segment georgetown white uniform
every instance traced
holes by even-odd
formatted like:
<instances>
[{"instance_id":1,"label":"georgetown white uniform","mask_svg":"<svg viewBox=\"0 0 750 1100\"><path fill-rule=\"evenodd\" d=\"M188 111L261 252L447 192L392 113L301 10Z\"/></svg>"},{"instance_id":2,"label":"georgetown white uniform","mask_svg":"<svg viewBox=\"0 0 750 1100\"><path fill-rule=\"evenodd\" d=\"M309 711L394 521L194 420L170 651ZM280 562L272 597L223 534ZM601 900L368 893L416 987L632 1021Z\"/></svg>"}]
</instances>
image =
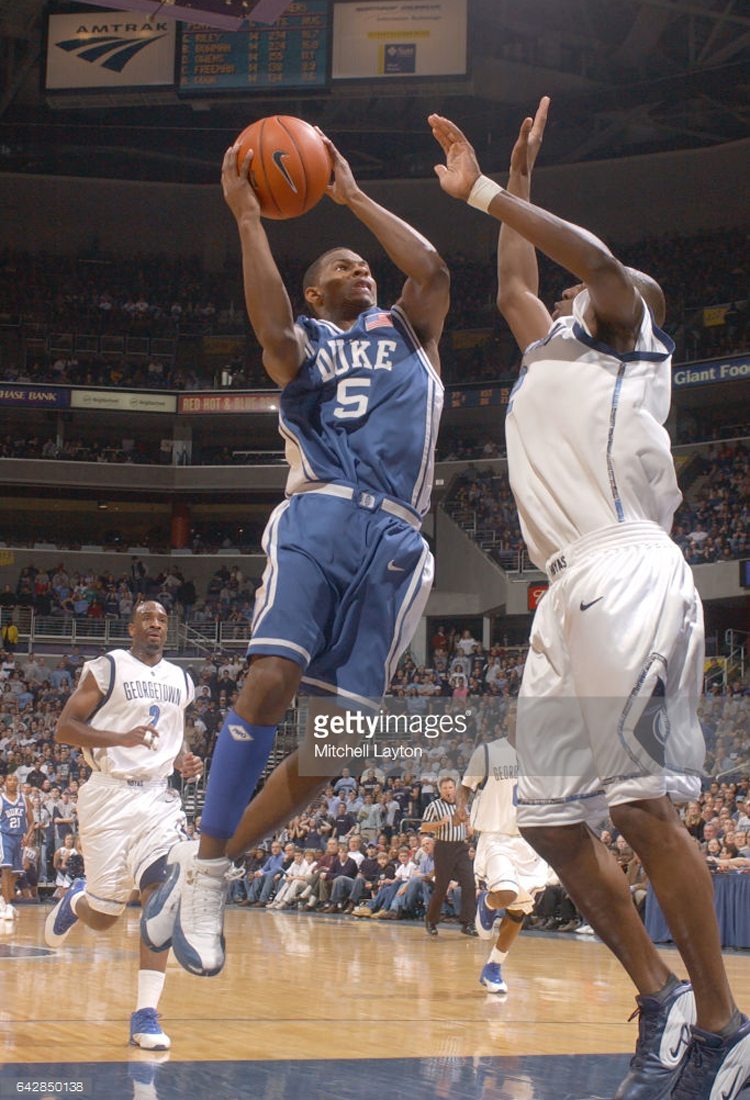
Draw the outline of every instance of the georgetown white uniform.
<instances>
[{"instance_id":1,"label":"georgetown white uniform","mask_svg":"<svg viewBox=\"0 0 750 1100\"><path fill-rule=\"evenodd\" d=\"M167 785L182 747L185 708L195 699L193 681L180 667L163 659L153 666L141 662L130 651L116 650L83 665L82 679L91 673L104 697L87 722L95 729L125 731L139 725L153 725L160 734L156 751L144 745L87 749L83 752L93 774L80 790L78 803L79 825L86 872L86 896L91 907L103 913L119 914L133 889L139 885L141 875L177 842L184 819L179 793Z\"/></svg>"},{"instance_id":2,"label":"georgetown white uniform","mask_svg":"<svg viewBox=\"0 0 750 1100\"><path fill-rule=\"evenodd\" d=\"M552 582L534 617L518 710L519 818L524 825L571 823L601 814L610 805L672 793L685 797L696 797L706 749L696 713L703 663L703 623L701 603L682 553L669 537L674 511L680 501L668 435L663 426L670 404L672 340L655 326L645 305L634 352L618 353L592 338L583 318L590 297L586 290L574 299L573 316L556 320L545 338L528 347L508 409L506 431L510 480L530 557Z\"/></svg>"},{"instance_id":3,"label":"georgetown white uniform","mask_svg":"<svg viewBox=\"0 0 750 1100\"><path fill-rule=\"evenodd\" d=\"M521 836L518 828L516 802L518 774L518 762L515 750L505 737L494 741L477 746L469 762L467 773L460 782L476 793L471 808L471 824L480 834L474 862L474 873L478 882L483 882L490 892L511 891L517 895L511 910L531 913L536 895L543 890L549 881L550 871L548 866Z\"/></svg>"}]
</instances>

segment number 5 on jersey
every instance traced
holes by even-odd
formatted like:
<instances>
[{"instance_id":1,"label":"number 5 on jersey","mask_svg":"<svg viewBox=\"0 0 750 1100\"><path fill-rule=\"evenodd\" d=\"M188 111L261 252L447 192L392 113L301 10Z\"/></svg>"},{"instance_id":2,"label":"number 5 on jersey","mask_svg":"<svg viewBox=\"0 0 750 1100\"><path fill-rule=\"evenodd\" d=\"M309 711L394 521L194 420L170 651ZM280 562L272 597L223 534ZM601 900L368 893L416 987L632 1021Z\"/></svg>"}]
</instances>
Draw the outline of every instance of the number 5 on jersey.
<instances>
[{"instance_id":1,"label":"number 5 on jersey","mask_svg":"<svg viewBox=\"0 0 750 1100\"><path fill-rule=\"evenodd\" d=\"M358 390L368 390L371 384L371 378L344 378L338 383L336 395L337 404L333 414L337 419L350 419L361 418L367 411L370 393L354 392Z\"/></svg>"}]
</instances>

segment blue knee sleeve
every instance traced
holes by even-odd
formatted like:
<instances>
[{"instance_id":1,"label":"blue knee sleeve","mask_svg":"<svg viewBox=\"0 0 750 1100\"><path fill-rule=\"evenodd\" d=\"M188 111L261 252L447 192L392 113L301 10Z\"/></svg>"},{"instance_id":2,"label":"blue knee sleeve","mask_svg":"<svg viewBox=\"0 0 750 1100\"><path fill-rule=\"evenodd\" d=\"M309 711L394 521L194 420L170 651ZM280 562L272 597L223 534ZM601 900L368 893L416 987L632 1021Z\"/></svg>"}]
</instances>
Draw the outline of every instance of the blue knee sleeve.
<instances>
[{"instance_id":1,"label":"blue knee sleeve","mask_svg":"<svg viewBox=\"0 0 750 1100\"><path fill-rule=\"evenodd\" d=\"M277 727L256 725L246 722L231 709L227 714L218 738L211 764L200 830L213 837L226 839L232 836L253 793L271 752Z\"/></svg>"}]
</instances>

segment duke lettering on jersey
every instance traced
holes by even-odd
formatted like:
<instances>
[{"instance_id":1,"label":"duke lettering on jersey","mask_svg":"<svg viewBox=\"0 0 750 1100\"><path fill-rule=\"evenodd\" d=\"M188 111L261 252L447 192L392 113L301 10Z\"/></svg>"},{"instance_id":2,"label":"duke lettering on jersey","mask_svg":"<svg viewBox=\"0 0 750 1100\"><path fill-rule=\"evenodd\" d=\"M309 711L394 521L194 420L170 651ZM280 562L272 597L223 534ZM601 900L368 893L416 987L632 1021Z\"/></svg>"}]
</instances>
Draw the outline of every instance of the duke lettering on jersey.
<instances>
[{"instance_id":1,"label":"duke lettering on jersey","mask_svg":"<svg viewBox=\"0 0 750 1100\"><path fill-rule=\"evenodd\" d=\"M0 801L0 831L9 835L22 835L26 833L28 827L26 817L26 807L24 795L19 795L14 803L3 795Z\"/></svg>"},{"instance_id":2,"label":"duke lettering on jersey","mask_svg":"<svg viewBox=\"0 0 750 1100\"><path fill-rule=\"evenodd\" d=\"M359 370L373 371L380 370L392 370L394 365L392 356L398 349L398 344L392 340L354 340L334 339L327 342L326 346L320 347L315 360L315 364L323 382Z\"/></svg>"},{"instance_id":3,"label":"duke lettering on jersey","mask_svg":"<svg viewBox=\"0 0 750 1100\"><path fill-rule=\"evenodd\" d=\"M345 485L379 499L387 495L421 516L428 510L433 476L434 450L443 400L443 387L404 311L395 305L389 312L375 307L362 313L349 330L342 330L333 322L304 317L297 320L306 337L306 357L296 378L283 389L280 402L279 430L286 443L286 456L290 466L287 496L327 482Z\"/></svg>"}]
</instances>

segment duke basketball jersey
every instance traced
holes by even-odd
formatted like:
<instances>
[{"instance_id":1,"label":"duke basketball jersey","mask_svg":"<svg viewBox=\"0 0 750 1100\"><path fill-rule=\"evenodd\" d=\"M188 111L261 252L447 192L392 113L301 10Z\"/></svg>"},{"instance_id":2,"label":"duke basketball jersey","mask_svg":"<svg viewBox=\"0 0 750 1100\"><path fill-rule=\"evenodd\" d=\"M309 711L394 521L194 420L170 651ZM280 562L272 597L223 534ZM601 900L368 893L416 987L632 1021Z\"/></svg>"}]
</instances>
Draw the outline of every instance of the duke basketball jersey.
<instances>
[{"instance_id":1,"label":"duke basketball jersey","mask_svg":"<svg viewBox=\"0 0 750 1100\"><path fill-rule=\"evenodd\" d=\"M19 791L15 801L11 800L4 793L0 798L0 832L10 836L24 836L28 829L27 810L25 796Z\"/></svg>"},{"instance_id":2,"label":"duke basketball jersey","mask_svg":"<svg viewBox=\"0 0 750 1100\"><path fill-rule=\"evenodd\" d=\"M662 427L670 407L672 340L654 325L646 304L634 351L619 354L593 338L583 321L590 294L584 290L573 301L573 316L556 320L546 337L525 349L521 373L513 390L506 417L506 438L510 481L530 558L540 569L563 548L596 530L621 523L651 521L670 533L674 511L681 501L667 431Z\"/></svg>"},{"instance_id":3,"label":"duke basketball jersey","mask_svg":"<svg viewBox=\"0 0 750 1100\"><path fill-rule=\"evenodd\" d=\"M286 455L290 468L286 489L287 497L323 483L338 483L378 498L385 496L402 503L421 517L428 511L433 477L434 451L443 399L443 387L404 311L395 305L388 311L376 306L364 311L347 331L329 321L300 316L298 323L306 335L305 358L296 377L283 390L280 401L279 430L286 443Z\"/></svg>"},{"instance_id":4,"label":"duke basketball jersey","mask_svg":"<svg viewBox=\"0 0 750 1100\"><path fill-rule=\"evenodd\" d=\"M85 758L93 770L121 779L150 780L171 776L175 759L183 744L184 711L194 698L194 685L187 673L177 665L163 659L153 666L143 663L129 651L118 649L83 665L82 680L91 673L104 697L87 722L95 729L125 732L139 725L150 725L157 729L159 737L155 750L144 745L89 748L83 750Z\"/></svg>"}]
</instances>

